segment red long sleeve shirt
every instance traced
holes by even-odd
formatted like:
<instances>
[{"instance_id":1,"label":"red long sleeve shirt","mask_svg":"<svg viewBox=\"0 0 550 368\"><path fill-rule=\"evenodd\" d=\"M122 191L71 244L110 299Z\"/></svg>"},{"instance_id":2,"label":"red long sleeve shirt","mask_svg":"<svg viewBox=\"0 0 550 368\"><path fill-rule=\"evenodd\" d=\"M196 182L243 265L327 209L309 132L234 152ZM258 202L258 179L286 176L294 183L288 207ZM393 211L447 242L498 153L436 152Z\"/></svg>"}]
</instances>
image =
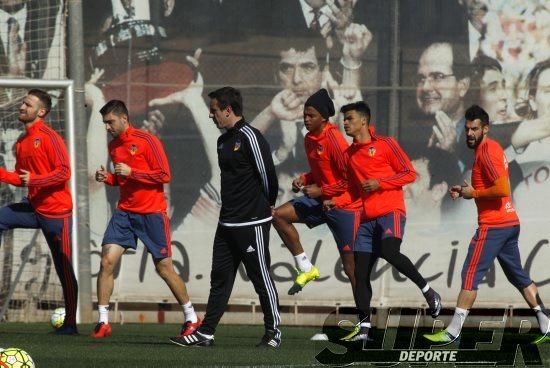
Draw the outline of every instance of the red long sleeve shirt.
<instances>
[{"instance_id":1,"label":"red long sleeve shirt","mask_svg":"<svg viewBox=\"0 0 550 368\"><path fill-rule=\"evenodd\" d=\"M109 185L120 186L120 198L118 204L118 208L125 211L144 214L166 211L167 206L165 197L163 184L168 183L171 177L168 161L161 143L157 137L145 131L130 126L126 131L109 143L109 152L113 164L124 163L132 169L128 177L109 173L105 183Z\"/></svg>"},{"instance_id":2,"label":"red long sleeve shirt","mask_svg":"<svg viewBox=\"0 0 550 368\"><path fill-rule=\"evenodd\" d=\"M330 199L335 196L341 195L346 192L348 188L347 169L347 161L345 152L348 147L348 143L338 129L332 123L327 123L320 134L316 136L309 132L305 137L305 148L311 172L303 175L303 180L305 185L309 185L314 183L322 189L322 199ZM347 203L344 209L354 209L361 208L361 201Z\"/></svg>"},{"instance_id":3,"label":"red long sleeve shirt","mask_svg":"<svg viewBox=\"0 0 550 368\"><path fill-rule=\"evenodd\" d=\"M350 185L349 194L340 196L333 199L337 207L344 206L358 196L362 199L364 214L367 220L373 219L395 211L406 213L402 187L414 181L416 174L410 160L396 141L390 137L376 136L372 135L372 140L368 143L353 143L346 152L349 160L348 169ZM380 188L373 192L365 192L360 185L368 179L376 179L380 184Z\"/></svg>"},{"instance_id":4,"label":"red long sleeve shirt","mask_svg":"<svg viewBox=\"0 0 550 368\"><path fill-rule=\"evenodd\" d=\"M509 176L508 171L508 163L502 147L494 140L487 138L475 149L475 158L473 166L471 179L473 188L477 190L483 190L492 187L498 179L504 177L508 180ZM475 202L478 210L478 224L481 226L504 227L518 225L519 219L515 210L510 195L503 197L481 198L475 198Z\"/></svg>"},{"instance_id":5,"label":"red long sleeve shirt","mask_svg":"<svg viewBox=\"0 0 550 368\"><path fill-rule=\"evenodd\" d=\"M17 186L23 186L19 175L25 170L30 172L30 179L28 183L28 198L35 211L46 216L62 216L72 213L72 200L68 185L71 173L69 159L65 144L60 135L42 120L38 120L30 127L26 129L26 133L19 138L16 143L16 157L15 172L9 172L0 167L0 181Z\"/></svg>"}]
</instances>

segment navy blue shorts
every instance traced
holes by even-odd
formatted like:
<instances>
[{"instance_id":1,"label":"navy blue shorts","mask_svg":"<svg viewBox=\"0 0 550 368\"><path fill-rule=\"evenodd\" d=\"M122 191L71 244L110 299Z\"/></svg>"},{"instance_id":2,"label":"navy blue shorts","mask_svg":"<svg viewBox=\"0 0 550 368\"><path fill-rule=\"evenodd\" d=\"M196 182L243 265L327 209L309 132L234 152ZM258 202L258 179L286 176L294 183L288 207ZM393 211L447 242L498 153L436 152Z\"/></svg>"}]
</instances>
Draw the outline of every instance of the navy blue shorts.
<instances>
[{"instance_id":1,"label":"navy blue shorts","mask_svg":"<svg viewBox=\"0 0 550 368\"><path fill-rule=\"evenodd\" d=\"M303 196L290 201L292 204L300 220L306 224L310 228L326 223L332 233L340 253L345 253L354 251L356 237L360 222L361 210L356 211L339 209L336 208L329 211L323 211L322 202L318 199L314 199Z\"/></svg>"},{"instance_id":2,"label":"navy blue shorts","mask_svg":"<svg viewBox=\"0 0 550 368\"><path fill-rule=\"evenodd\" d=\"M137 214L116 209L106 229L102 244L116 244L126 248L137 249L137 239L141 240L149 252L156 259L160 259L172 256L170 227L169 226L169 219L165 213Z\"/></svg>"},{"instance_id":3,"label":"navy blue shorts","mask_svg":"<svg viewBox=\"0 0 550 368\"><path fill-rule=\"evenodd\" d=\"M69 326L76 326L76 317L78 293L78 288L77 281L72 264L72 213L61 215L45 215L37 213L28 200L28 198L23 198L21 202L13 204L0 208L0 236L6 230L19 228L36 229L41 229L45 237L51 252L54 265L62 286L65 301L66 315L64 325Z\"/></svg>"},{"instance_id":4,"label":"navy blue shorts","mask_svg":"<svg viewBox=\"0 0 550 368\"><path fill-rule=\"evenodd\" d=\"M402 213L398 211L395 211L365 222L361 222L359 229L356 242L355 251L360 252L372 253L376 245L378 245L382 239L393 237L402 239L405 230L406 216Z\"/></svg>"},{"instance_id":5,"label":"navy blue shorts","mask_svg":"<svg viewBox=\"0 0 550 368\"><path fill-rule=\"evenodd\" d=\"M463 266L462 273L462 289L467 290L477 290L479 284L494 261L497 258L507 278L514 286L520 290L530 285L532 281L521 265L520 252L519 254L518 240L520 232L520 225L508 227L482 227L478 228L469 246L468 253Z\"/></svg>"}]
</instances>

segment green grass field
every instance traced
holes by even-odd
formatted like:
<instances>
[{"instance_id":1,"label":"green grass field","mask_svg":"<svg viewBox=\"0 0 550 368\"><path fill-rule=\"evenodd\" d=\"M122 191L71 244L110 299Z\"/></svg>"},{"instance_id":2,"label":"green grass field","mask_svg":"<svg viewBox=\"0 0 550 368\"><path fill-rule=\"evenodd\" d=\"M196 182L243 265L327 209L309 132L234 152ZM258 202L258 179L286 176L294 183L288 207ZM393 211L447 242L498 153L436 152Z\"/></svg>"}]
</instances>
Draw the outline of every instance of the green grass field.
<instances>
[{"instance_id":1,"label":"green grass field","mask_svg":"<svg viewBox=\"0 0 550 368\"><path fill-rule=\"evenodd\" d=\"M321 330L320 328L300 327L283 327L283 344L279 350L260 349L255 347L263 332L263 326L220 326L216 334L215 346L210 348L183 348L170 343L167 339L178 331L178 326L174 325L130 324L113 326L113 337L101 340L95 340L87 336L93 325L80 325L81 336L58 336L49 334L52 330L48 324L42 323L27 324L19 323L0 323L0 346L4 348L17 347L25 350L32 356L38 368L61 367L179 367L202 366L285 366L292 367L323 366L314 358L325 346L330 346L332 351L343 353L345 348L331 343L310 341L310 337ZM550 367L550 343L539 347L544 366ZM374 340L382 340L383 330L374 330ZM442 367L451 365L438 365Z\"/></svg>"}]
</instances>

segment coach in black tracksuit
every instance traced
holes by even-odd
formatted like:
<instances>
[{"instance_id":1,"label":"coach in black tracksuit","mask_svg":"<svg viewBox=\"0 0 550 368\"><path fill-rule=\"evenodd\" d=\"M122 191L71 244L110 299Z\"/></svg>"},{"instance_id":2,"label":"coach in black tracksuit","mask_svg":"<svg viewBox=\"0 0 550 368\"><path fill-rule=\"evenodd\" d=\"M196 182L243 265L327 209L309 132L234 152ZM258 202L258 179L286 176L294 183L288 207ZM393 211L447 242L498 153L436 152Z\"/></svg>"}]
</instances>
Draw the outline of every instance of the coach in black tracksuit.
<instances>
[{"instance_id":1,"label":"coach in black tracksuit","mask_svg":"<svg viewBox=\"0 0 550 368\"><path fill-rule=\"evenodd\" d=\"M263 312L266 332L258 346L278 347L281 341L278 295L273 281L270 275L269 233L272 217L271 210L275 203L278 192L278 183L269 145L260 132L246 123L242 116L242 98L239 91L231 87L224 87L210 93L210 116L220 129L226 129L225 133L218 138L218 159L221 172L221 189L222 207L213 247L213 255L211 277L211 286L205 318L198 332L204 336L213 337L216 327L226 308L233 286L239 264L243 262L260 300Z\"/></svg>"}]
</instances>

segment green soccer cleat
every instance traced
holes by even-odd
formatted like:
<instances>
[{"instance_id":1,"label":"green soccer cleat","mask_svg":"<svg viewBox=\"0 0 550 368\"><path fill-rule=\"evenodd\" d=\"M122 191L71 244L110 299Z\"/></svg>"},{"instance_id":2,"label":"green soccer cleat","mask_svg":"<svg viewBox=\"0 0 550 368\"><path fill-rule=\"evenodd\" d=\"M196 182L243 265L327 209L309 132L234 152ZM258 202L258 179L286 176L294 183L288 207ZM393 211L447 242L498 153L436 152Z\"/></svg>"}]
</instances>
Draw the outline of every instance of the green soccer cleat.
<instances>
[{"instance_id":1,"label":"green soccer cleat","mask_svg":"<svg viewBox=\"0 0 550 368\"><path fill-rule=\"evenodd\" d=\"M550 343L550 335L546 334L545 334L543 335L542 335L532 342L532 344L539 345L546 343Z\"/></svg>"},{"instance_id":2,"label":"green soccer cleat","mask_svg":"<svg viewBox=\"0 0 550 368\"><path fill-rule=\"evenodd\" d=\"M457 338L448 333L446 330L442 330L432 334L424 334L423 336L427 339L433 342L442 343L450 343L456 340Z\"/></svg>"},{"instance_id":3,"label":"green soccer cleat","mask_svg":"<svg viewBox=\"0 0 550 368\"><path fill-rule=\"evenodd\" d=\"M309 282L314 280L320 277L320 272L316 266L312 266L311 270L307 272L302 272L297 270L297 276L293 285L288 292L289 295L293 295L297 293L302 290L305 285Z\"/></svg>"},{"instance_id":4,"label":"green soccer cleat","mask_svg":"<svg viewBox=\"0 0 550 368\"><path fill-rule=\"evenodd\" d=\"M369 327L360 327L358 324L351 333L345 336L340 339L341 341L352 342L362 341L364 342L369 341L373 341L369 336Z\"/></svg>"},{"instance_id":5,"label":"green soccer cleat","mask_svg":"<svg viewBox=\"0 0 550 368\"><path fill-rule=\"evenodd\" d=\"M359 334L360 330L360 326L358 323L351 332L340 339L342 341L351 341L351 339L355 336Z\"/></svg>"}]
</instances>

